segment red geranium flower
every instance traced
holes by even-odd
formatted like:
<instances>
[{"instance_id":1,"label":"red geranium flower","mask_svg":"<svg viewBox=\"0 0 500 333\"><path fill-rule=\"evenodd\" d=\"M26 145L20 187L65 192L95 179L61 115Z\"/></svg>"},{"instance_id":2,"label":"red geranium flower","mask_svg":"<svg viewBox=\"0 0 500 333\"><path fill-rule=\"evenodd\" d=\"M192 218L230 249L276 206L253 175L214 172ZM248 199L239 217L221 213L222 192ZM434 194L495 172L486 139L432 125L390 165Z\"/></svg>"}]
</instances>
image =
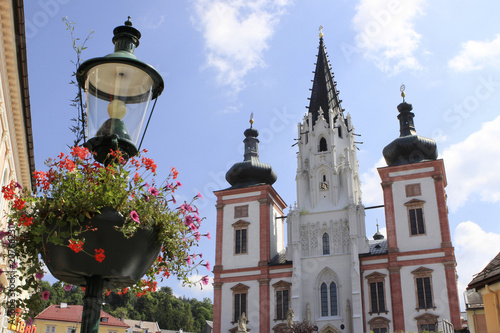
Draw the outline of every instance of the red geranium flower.
<instances>
[{"instance_id":1,"label":"red geranium flower","mask_svg":"<svg viewBox=\"0 0 500 333\"><path fill-rule=\"evenodd\" d=\"M75 252L76 253L77 253L83 250L84 241L80 240L75 240L71 239L70 241L69 239L69 248Z\"/></svg>"},{"instance_id":2,"label":"red geranium flower","mask_svg":"<svg viewBox=\"0 0 500 333\"><path fill-rule=\"evenodd\" d=\"M102 248L100 249L95 249L95 254L94 256L95 258L98 262L102 262L105 258L104 250Z\"/></svg>"}]
</instances>

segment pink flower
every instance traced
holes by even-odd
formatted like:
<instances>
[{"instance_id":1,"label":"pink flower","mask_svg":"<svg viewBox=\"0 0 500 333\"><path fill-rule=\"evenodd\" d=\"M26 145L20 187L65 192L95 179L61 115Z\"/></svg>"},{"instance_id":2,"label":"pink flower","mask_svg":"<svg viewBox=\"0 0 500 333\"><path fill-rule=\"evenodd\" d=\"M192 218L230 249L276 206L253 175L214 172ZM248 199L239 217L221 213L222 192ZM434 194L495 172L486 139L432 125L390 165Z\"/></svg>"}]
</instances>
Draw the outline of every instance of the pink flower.
<instances>
[{"instance_id":1,"label":"pink flower","mask_svg":"<svg viewBox=\"0 0 500 333\"><path fill-rule=\"evenodd\" d=\"M208 285L209 281L209 280L208 276L203 276L201 280L201 281L203 284L204 285Z\"/></svg>"},{"instance_id":2,"label":"pink flower","mask_svg":"<svg viewBox=\"0 0 500 333\"><path fill-rule=\"evenodd\" d=\"M43 292L42 293L42 300L48 300L50 296L50 292L47 290Z\"/></svg>"},{"instance_id":3,"label":"pink flower","mask_svg":"<svg viewBox=\"0 0 500 333\"><path fill-rule=\"evenodd\" d=\"M199 199L203 199L203 197L199 191L197 191L197 193L196 197L201 198Z\"/></svg>"},{"instance_id":4,"label":"pink flower","mask_svg":"<svg viewBox=\"0 0 500 333\"><path fill-rule=\"evenodd\" d=\"M204 235L210 240L211 240L211 236L209 231L206 231L208 232Z\"/></svg>"},{"instance_id":5,"label":"pink flower","mask_svg":"<svg viewBox=\"0 0 500 333\"><path fill-rule=\"evenodd\" d=\"M209 261L207 260L205 264L203 265L206 266L207 270L209 270L210 272L211 268Z\"/></svg>"},{"instance_id":6,"label":"pink flower","mask_svg":"<svg viewBox=\"0 0 500 333\"><path fill-rule=\"evenodd\" d=\"M151 195L155 196L159 195L159 191L155 188L153 187L149 187L148 191L152 194Z\"/></svg>"},{"instance_id":7,"label":"pink flower","mask_svg":"<svg viewBox=\"0 0 500 333\"><path fill-rule=\"evenodd\" d=\"M184 203L185 204L181 204L180 209L181 209L183 213L190 212L194 211L193 210L192 206L190 204Z\"/></svg>"},{"instance_id":8,"label":"pink flower","mask_svg":"<svg viewBox=\"0 0 500 333\"><path fill-rule=\"evenodd\" d=\"M194 215L193 218L198 224L201 223L201 219L198 215Z\"/></svg>"},{"instance_id":9,"label":"pink flower","mask_svg":"<svg viewBox=\"0 0 500 333\"><path fill-rule=\"evenodd\" d=\"M177 202L174 196L172 196L172 201L175 205Z\"/></svg>"},{"instance_id":10,"label":"pink flower","mask_svg":"<svg viewBox=\"0 0 500 333\"><path fill-rule=\"evenodd\" d=\"M14 269L18 268L18 263L17 262L13 262L10 266L10 268L14 270Z\"/></svg>"},{"instance_id":11,"label":"pink flower","mask_svg":"<svg viewBox=\"0 0 500 333\"><path fill-rule=\"evenodd\" d=\"M65 291L71 291L73 287L71 284L65 284L63 288Z\"/></svg>"},{"instance_id":12,"label":"pink flower","mask_svg":"<svg viewBox=\"0 0 500 333\"><path fill-rule=\"evenodd\" d=\"M10 232L2 231L0 231L0 240L1 240L6 236L10 234Z\"/></svg>"},{"instance_id":13,"label":"pink flower","mask_svg":"<svg viewBox=\"0 0 500 333\"><path fill-rule=\"evenodd\" d=\"M132 219L133 220L138 223L140 223L139 217L138 213L134 210L130 212L130 215Z\"/></svg>"},{"instance_id":14,"label":"pink flower","mask_svg":"<svg viewBox=\"0 0 500 333\"><path fill-rule=\"evenodd\" d=\"M186 260L188 265L191 265L191 257L192 256L188 255Z\"/></svg>"},{"instance_id":15,"label":"pink flower","mask_svg":"<svg viewBox=\"0 0 500 333\"><path fill-rule=\"evenodd\" d=\"M184 222L186 226L191 226L193 223L193 217L190 215L186 215L185 218L185 222Z\"/></svg>"},{"instance_id":16,"label":"pink flower","mask_svg":"<svg viewBox=\"0 0 500 333\"><path fill-rule=\"evenodd\" d=\"M180 183L180 182L176 180L176 186L182 187L182 183Z\"/></svg>"},{"instance_id":17,"label":"pink flower","mask_svg":"<svg viewBox=\"0 0 500 333\"><path fill-rule=\"evenodd\" d=\"M40 280L42 279L44 275L43 272L36 272L35 274L35 278L39 280Z\"/></svg>"},{"instance_id":18,"label":"pink flower","mask_svg":"<svg viewBox=\"0 0 500 333\"><path fill-rule=\"evenodd\" d=\"M201 237L201 234L199 232L195 232L194 234L196 241L199 241Z\"/></svg>"}]
</instances>

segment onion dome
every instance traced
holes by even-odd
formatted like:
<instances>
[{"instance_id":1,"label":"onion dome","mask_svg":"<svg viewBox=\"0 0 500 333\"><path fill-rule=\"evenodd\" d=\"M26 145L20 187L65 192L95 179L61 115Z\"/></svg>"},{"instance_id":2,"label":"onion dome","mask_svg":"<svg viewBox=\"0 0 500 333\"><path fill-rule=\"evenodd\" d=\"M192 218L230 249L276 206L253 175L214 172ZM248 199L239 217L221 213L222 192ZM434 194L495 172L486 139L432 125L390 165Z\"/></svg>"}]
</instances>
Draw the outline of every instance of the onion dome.
<instances>
[{"instance_id":1,"label":"onion dome","mask_svg":"<svg viewBox=\"0 0 500 333\"><path fill-rule=\"evenodd\" d=\"M257 138L259 133L256 129L252 128L253 119L250 119L251 127L245 130L244 134L246 138L244 140L245 148L244 161L234 164L226 174L226 180L231 184L232 188L240 188L266 184L272 185L277 180L277 176L276 174L270 165L259 161L258 150L258 145L259 141Z\"/></svg>"},{"instance_id":2,"label":"onion dome","mask_svg":"<svg viewBox=\"0 0 500 333\"><path fill-rule=\"evenodd\" d=\"M377 232L373 235L373 239L376 240L381 240L385 238L383 234L379 231L379 226L377 222Z\"/></svg>"},{"instance_id":3,"label":"onion dome","mask_svg":"<svg viewBox=\"0 0 500 333\"><path fill-rule=\"evenodd\" d=\"M416 133L413 119L415 115L412 112L412 105L404 101L404 86L402 86L403 103L399 104L397 108L399 112L398 118L400 122L400 136L383 149L383 154L388 166L402 165L407 164L416 163L424 161L436 160L438 155L436 142L434 140L419 136Z\"/></svg>"}]
</instances>

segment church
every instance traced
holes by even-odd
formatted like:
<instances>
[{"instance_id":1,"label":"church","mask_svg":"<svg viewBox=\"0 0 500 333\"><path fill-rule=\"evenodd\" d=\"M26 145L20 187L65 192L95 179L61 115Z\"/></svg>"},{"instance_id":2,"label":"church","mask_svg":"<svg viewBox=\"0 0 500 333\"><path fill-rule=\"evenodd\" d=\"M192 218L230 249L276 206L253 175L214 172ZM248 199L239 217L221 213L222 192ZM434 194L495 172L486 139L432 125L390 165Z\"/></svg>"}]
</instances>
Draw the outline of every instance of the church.
<instances>
[{"instance_id":1,"label":"church","mask_svg":"<svg viewBox=\"0 0 500 333\"><path fill-rule=\"evenodd\" d=\"M241 317L246 318L244 331L266 333L279 332L292 322L310 321L321 333L408 332L438 331L460 326L460 319L455 257L451 239L446 202L446 177L443 160L438 159L436 141L416 135L412 105L403 101L397 108L399 112L400 135L382 150L387 166L378 169L384 200L387 238L377 231L372 240L367 239L353 121L344 111L328 60L322 34L320 34L318 55L308 111L298 126L298 147L296 180L297 198L290 210L272 185L278 177L271 166L258 160L258 130L251 125L244 133L244 160L232 166L225 176L231 187L214 192L217 198L216 261L214 268L214 333L241 331Z\"/></svg>"}]
</instances>

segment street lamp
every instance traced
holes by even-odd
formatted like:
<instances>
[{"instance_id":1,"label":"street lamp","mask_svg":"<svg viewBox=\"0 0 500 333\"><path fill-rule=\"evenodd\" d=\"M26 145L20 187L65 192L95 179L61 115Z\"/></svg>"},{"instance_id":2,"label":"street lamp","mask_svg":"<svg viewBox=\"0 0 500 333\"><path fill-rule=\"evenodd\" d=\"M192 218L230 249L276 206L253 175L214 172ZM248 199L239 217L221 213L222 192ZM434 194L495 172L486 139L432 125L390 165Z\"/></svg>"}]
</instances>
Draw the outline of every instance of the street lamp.
<instances>
[{"instance_id":1,"label":"street lamp","mask_svg":"<svg viewBox=\"0 0 500 333\"><path fill-rule=\"evenodd\" d=\"M138 143L143 127L150 101L157 98L163 90L164 84L162 77L156 69L138 59L134 53L139 44L140 32L133 27L129 17L123 26L119 26L114 29L114 36L112 40L115 46L114 52L106 56L90 59L80 65L76 75L79 86L84 90L86 103L86 128L88 140L84 145L93 153L96 161L106 164L110 162L108 155L111 149L120 150L125 158L137 155L138 151ZM128 258L115 258L117 263L125 261L124 272L116 271L114 276L103 277L99 272L92 270L87 273L81 333L98 333L102 296L103 284L108 280L116 278L118 285L123 280L127 281L144 268L130 259L133 265L128 266ZM157 253L152 252L155 259Z\"/></svg>"},{"instance_id":2,"label":"street lamp","mask_svg":"<svg viewBox=\"0 0 500 333\"><path fill-rule=\"evenodd\" d=\"M98 162L105 163L110 150L120 150L126 157L135 156L138 151L138 142L151 100L156 99L164 89L164 82L158 71L148 64L144 63L135 56L134 51L139 45L141 34L137 29L133 28L129 17L123 26L116 27L113 32L114 36L112 40L115 46L114 52L106 56L90 59L81 64L77 72L77 78L79 86L84 89L86 98L87 135L90 139L84 144L95 154L95 158Z\"/></svg>"}]
</instances>

